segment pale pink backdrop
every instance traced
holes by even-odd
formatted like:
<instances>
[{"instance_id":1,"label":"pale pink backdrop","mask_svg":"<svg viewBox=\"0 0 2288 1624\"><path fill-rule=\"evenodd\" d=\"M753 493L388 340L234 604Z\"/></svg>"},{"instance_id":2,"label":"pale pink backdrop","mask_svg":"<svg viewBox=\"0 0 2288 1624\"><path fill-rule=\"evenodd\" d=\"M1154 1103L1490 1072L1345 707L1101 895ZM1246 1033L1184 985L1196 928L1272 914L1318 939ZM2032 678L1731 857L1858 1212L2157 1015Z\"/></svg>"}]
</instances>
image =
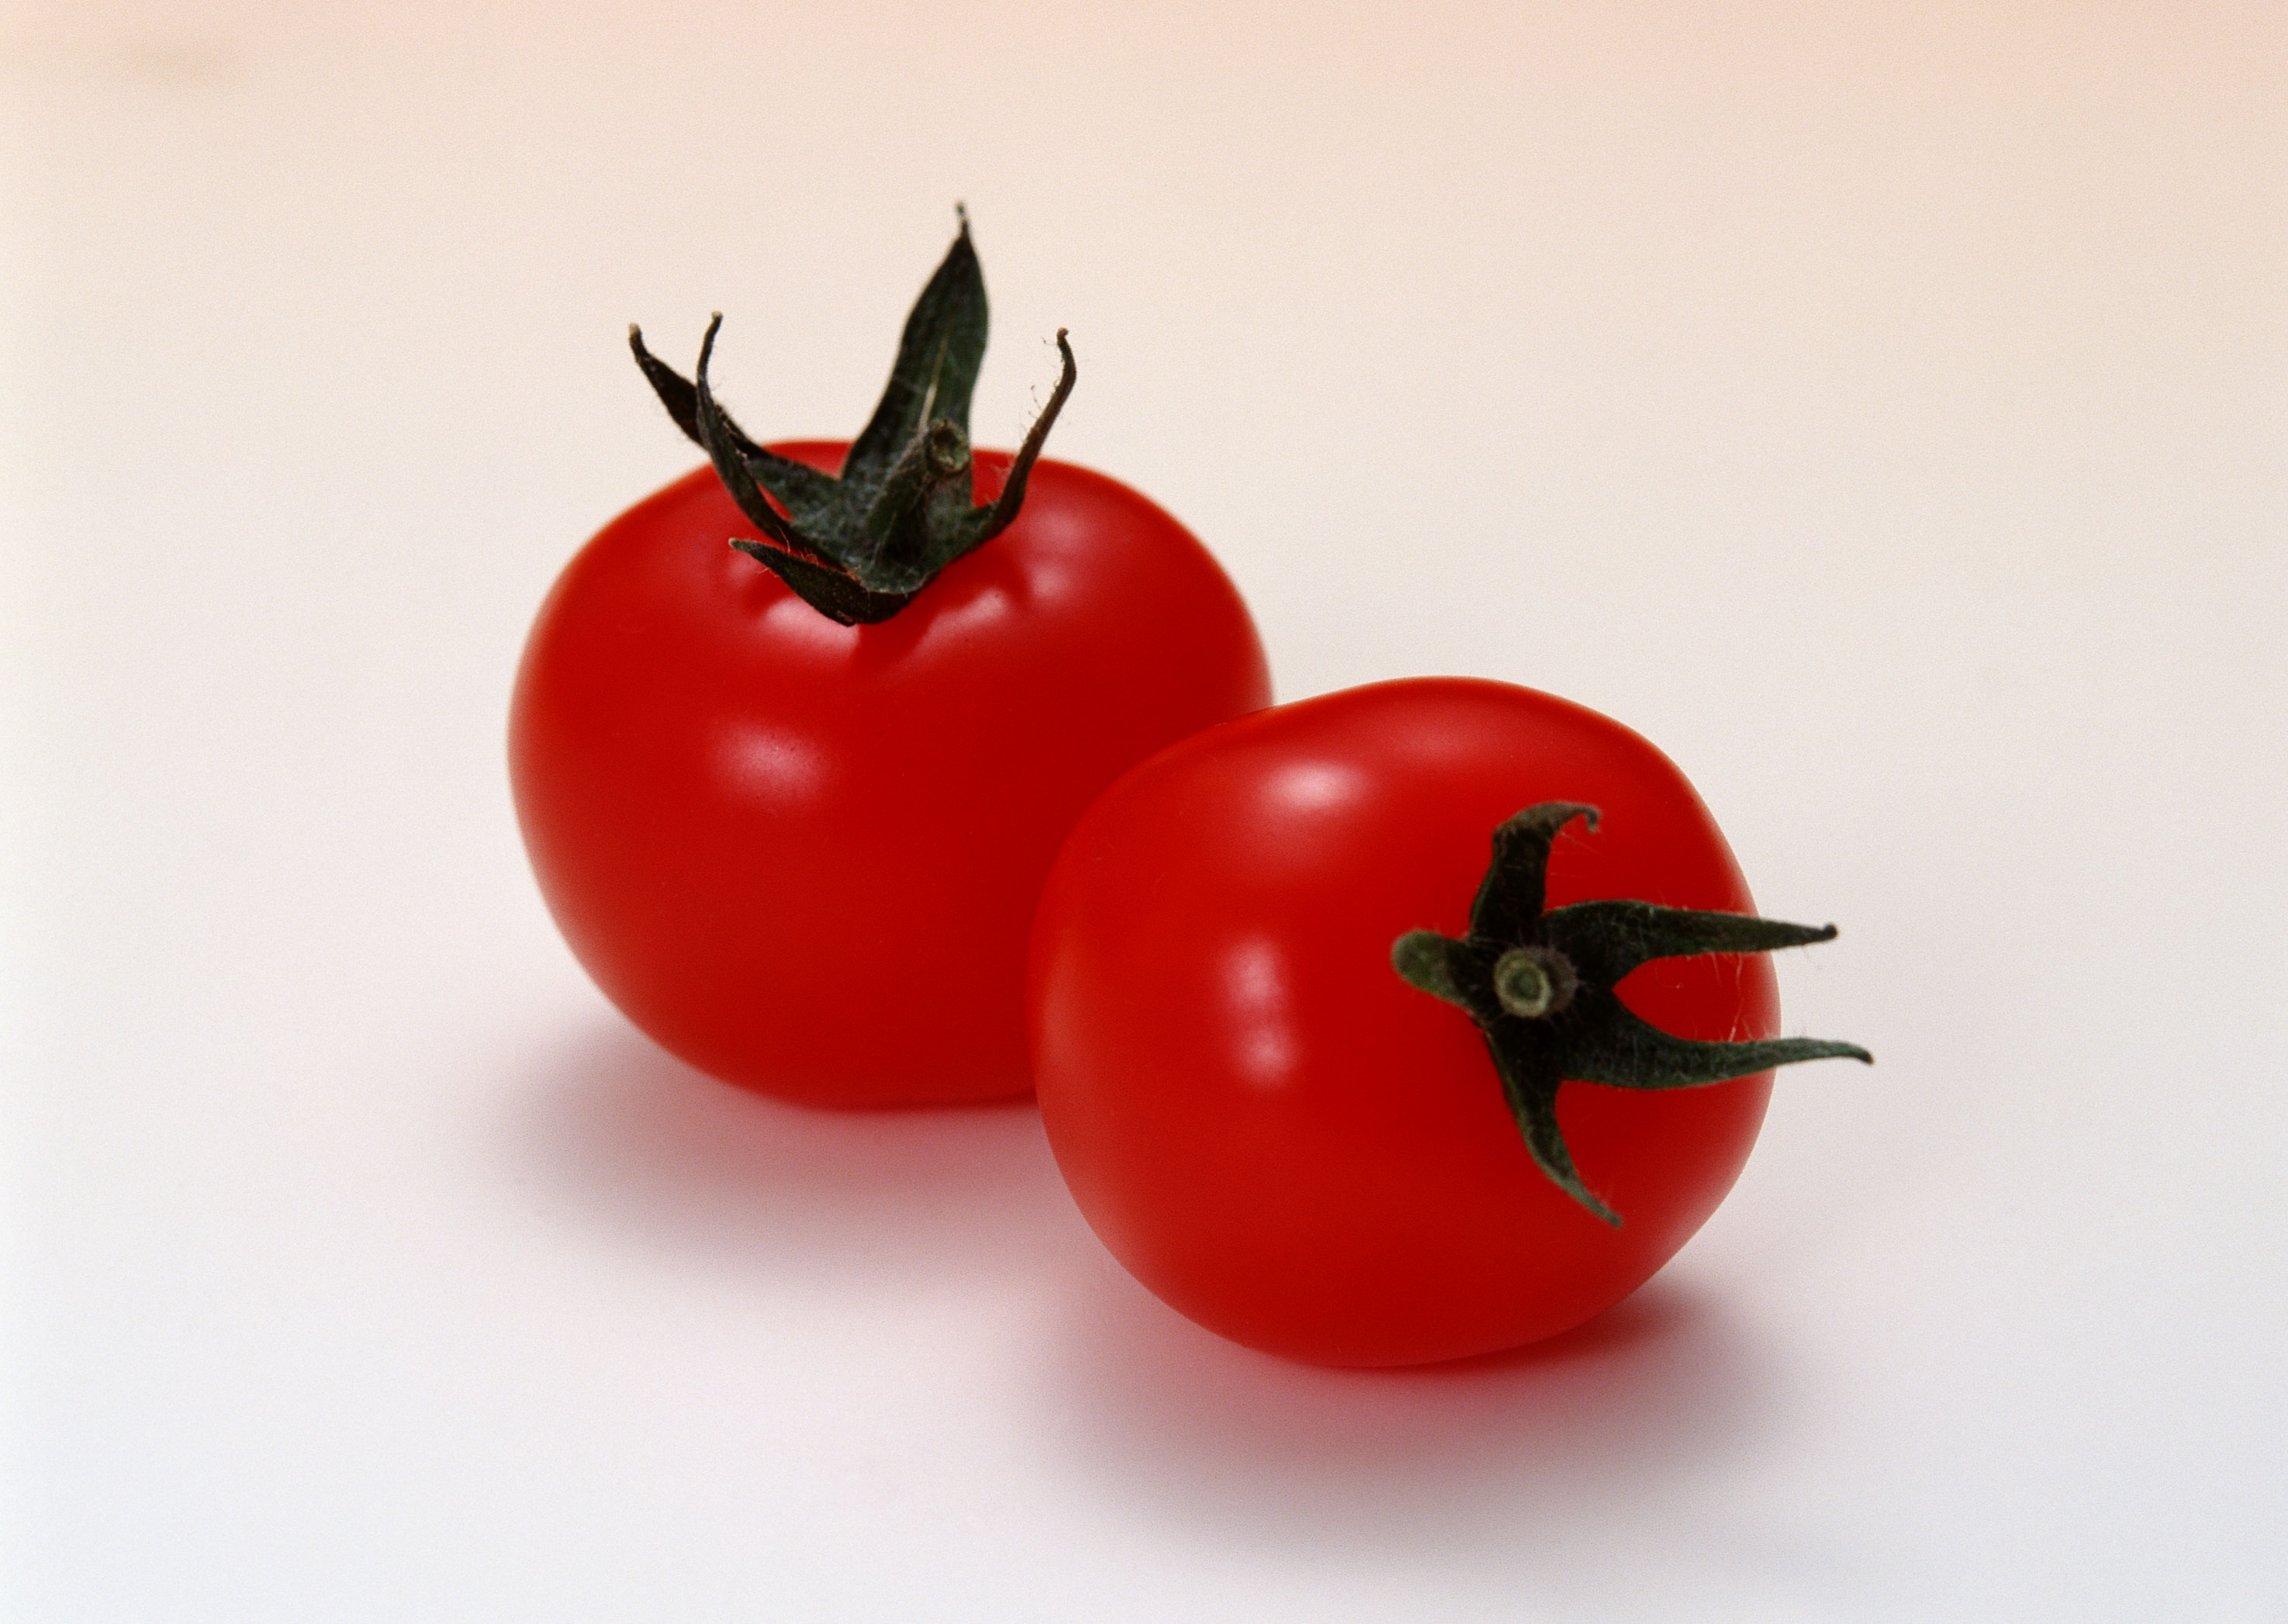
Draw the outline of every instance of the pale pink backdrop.
<instances>
[{"instance_id":1,"label":"pale pink backdrop","mask_svg":"<svg viewBox=\"0 0 2288 1624\"><path fill-rule=\"evenodd\" d=\"M2250 4L290 4L14 0L0 9L0 1175L5 1175L4 1612L28 1620L2258 1619L2288 1612L2285 1145L2288 672L2288 12ZM1057 325L1072 329L1083 378L1052 449L1140 486L1217 549L1256 607L1285 697L1419 670L1476 673L1560 690L1648 733L1701 784L1770 914L1841 922L1839 943L1781 965L1790 1029L1864 1040L1879 1066L1783 1077L1765 1139L1730 1205L1642 1297L1568 1343L1468 1368L1369 1377L1279 1366L1195 1331L1119 1273L1071 1210L1028 1109L845 1120L734 1096L651 1050L582 980L532 891L508 813L499 735L519 638L555 569L604 518L694 462L626 360L627 321L680 360L722 309L721 389L759 433L848 434L964 200L996 304L977 432L1007 444L1046 395Z\"/></svg>"}]
</instances>

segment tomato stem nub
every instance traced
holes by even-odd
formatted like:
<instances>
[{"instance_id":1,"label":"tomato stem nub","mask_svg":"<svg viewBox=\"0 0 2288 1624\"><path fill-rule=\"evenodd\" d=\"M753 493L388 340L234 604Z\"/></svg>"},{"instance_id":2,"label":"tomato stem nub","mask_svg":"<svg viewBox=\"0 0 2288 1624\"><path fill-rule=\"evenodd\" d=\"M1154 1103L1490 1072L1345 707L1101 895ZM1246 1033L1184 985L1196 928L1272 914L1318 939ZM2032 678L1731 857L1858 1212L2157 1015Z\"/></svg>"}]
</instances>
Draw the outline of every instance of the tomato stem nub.
<instances>
[{"instance_id":1,"label":"tomato stem nub","mask_svg":"<svg viewBox=\"0 0 2288 1624\"><path fill-rule=\"evenodd\" d=\"M753 441L714 400L709 376L720 313L708 326L693 379L687 380L651 354L633 324L628 337L636 361L675 424L707 453L730 495L764 538L730 543L769 568L815 609L843 624L876 623L899 613L947 566L992 539L1018 516L1032 467L1077 377L1066 330L1055 335L1062 365L1058 383L1009 468L999 497L989 505L973 504L968 413L987 339L989 307L965 211L958 234L908 317L890 378L873 416L849 450L838 475L828 475L779 456Z\"/></svg>"},{"instance_id":2,"label":"tomato stem nub","mask_svg":"<svg viewBox=\"0 0 2288 1624\"><path fill-rule=\"evenodd\" d=\"M1873 1058L1863 1047L1806 1038L1717 1043L1675 1037L1633 1015L1613 989L1631 970L1653 959L1715 953L1755 953L1833 939L1836 927L1809 927L1745 915L1672 908L1633 899L1594 900L1545 912L1546 867L1556 835L1576 817L1595 828L1597 809L1575 804L1546 803L1523 810L1494 831L1492 860L1473 903L1467 933L1458 939L1422 929L1402 935L1392 946L1392 967L1410 985L1462 1008L1481 1029L1528 1149L1544 1173L1593 1215L1617 1228L1622 1219L1589 1190L1574 1166L1555 1117L1557 1092L1566 1080L1646 1090L1693 1087L1752 1075L1778 1066L1825 1058Z\"/></svg>"},{"instance_id":3,"label":"tomato stem nub","mask_svg":"<svg viewBox=\"0 0 2288 1624\"><path fill-rule=\"evenodd\" d=\"M1553 1014L1569 1003L1579 980L1568 958L1554 949L1523 946L1509 948L1496 963L1491 978L1497 999L1509 1015L1536 1019Z\"/></svg>"}]
</instances>

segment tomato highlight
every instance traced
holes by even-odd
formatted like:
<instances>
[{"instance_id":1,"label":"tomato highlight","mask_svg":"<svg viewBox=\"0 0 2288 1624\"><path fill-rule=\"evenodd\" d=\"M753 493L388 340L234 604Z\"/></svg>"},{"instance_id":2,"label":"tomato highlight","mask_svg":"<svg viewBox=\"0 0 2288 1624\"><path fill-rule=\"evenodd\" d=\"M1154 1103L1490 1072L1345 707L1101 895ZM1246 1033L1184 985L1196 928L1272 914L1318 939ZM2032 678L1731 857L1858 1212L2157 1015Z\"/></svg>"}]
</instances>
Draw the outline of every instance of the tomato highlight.
<instances>
[{"instance_id":1,"label":"tomato highlight","mask_svg":"<svg viewBox=\"0 0 2288 1624\"><path fill-rule=\"evenodd\" d=\"M882 403L858 441L755 443L712 404L706 350L688 383L631 342L671 417L710 452L711 463L628 510L580 551L550 591L527 641L510 707L509 764L519 822L543 897L572 951L608 999L663 1046L716 1077L787 1098L825 1105L935 1105L1028 1091L1022 974L1034 903L1061 842L1099 791L1133 763L1190 733L1269 703L1269 677L1255 628L1229 579L1179 521L1117 480L1038 456L1043 436L1072 384L1069 347L1059 392L1016 454L969 450L965 416L985 335L985 299L965 225L908 323Z\"/></svg>"},{"instance_id":2,"label":"tomato highlight","mask_svg":"<svg viewBox=\"0 0 2288 1624\"><path fill-rule=\"evenodd\" d=\"M1387 683L1311 699L1222 724L1160 752L1105 791L1065 843L1036 918L1028 994L1037 1088L1053 1151L1083 1214L1116 1257L1162 1300L1213 1331L1250 1346L1316 1363L1416 1364L1511 1348L1577 1326L1642 1285L1701 1226L1736 1179L1762 1121L1775 1064L1863 1050L1775 1036L1779 1010L1766 949L1825 939L1828 931L1760 920L1717 825L1676 766L1626 727L1553 696L1490 682L1440 677Z\"/></svg>"}]
</instances>

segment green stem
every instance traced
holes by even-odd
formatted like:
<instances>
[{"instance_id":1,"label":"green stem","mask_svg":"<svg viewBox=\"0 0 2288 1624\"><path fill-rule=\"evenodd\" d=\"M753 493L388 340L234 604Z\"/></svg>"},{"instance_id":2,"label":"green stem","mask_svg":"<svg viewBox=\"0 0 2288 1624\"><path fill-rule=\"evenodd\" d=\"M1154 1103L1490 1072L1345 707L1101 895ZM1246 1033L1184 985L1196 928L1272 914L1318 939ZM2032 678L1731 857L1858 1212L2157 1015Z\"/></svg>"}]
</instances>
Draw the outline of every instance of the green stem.
<instances>
[{"instance_id":1,"label":"green stem","mask_svg":"<svg viewBox=\"0 0 2288 1624\"><path fill-rule=\"evenodd\" d=\"M1577 817L1594 828L1597 810L1577 804L1547 803L1523 810L1494 831L1492 860L1474 900L1468 932L1458 939L1428 931L1410 931L1393 943L1392 967L1408 984L1463 1009L1485 1035L1504 1092L1529 1153L1544 1173L1593 1215L1617 1228L1622 1219L1583 1182L1560 1130L1554 1107L1560 1086L1569 1080L1644 1090L1702 1086L1810 1059L1845 1057L1871 1064L1871 1055L1855 1044L1805 1038L1721 1043L1682 1039L1648 1025L1627 1009L1614 988L1629 971L1651 959L1715 953L1750 953L1832 939L1835 927L1807 927L1743 915L1669 908L1633 899L1600 900L1545 911L1546 867L1557 832Z\"/></svg>"},{"instance_id":2,"label":"green stem","mask_svg":"<svg viewBox=\"0 0 2288 1624\"><path fill-rule=\"evenodd\" d=\"M630 328L630 345L640 368L677 425L706 451L730 495L762 536L731 543L767 567L820 613L845 624L875 623L902 612L944 568L1004 531L1021 511L1031 470L1076 380L1076 367L1063 329L1056 334L1062 370L1049 402L1027 434L993 504L974 504L968 417L989 325L982 278L963 211L958 234L908 317L890 378L874 414L847 454L839 475L828 476L772 453L741 429L715 399L708 378L720 314L709 325L694 378L687 381L649 353L637 327Z\"/></svg>"}]
</instances>

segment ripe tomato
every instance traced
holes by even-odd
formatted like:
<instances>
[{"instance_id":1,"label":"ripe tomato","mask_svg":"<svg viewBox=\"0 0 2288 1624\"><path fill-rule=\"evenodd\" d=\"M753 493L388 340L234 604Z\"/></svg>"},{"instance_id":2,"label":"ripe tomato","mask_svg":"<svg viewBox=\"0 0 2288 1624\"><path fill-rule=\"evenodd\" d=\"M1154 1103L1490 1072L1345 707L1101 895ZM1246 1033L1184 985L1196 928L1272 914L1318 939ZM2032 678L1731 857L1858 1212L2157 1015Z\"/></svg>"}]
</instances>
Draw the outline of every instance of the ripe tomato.
<instances>
[{"instance_id":1,"label":"ripe tomato","mask_svg":"<svg viewBox=\"0 0 2288 1624\"><path fill-rule=\"evenodd\" d=\"M1032 908L1060 842L1097 793L1129 765L1190 732L1270 702L1264 654L1243 605L1213 559L1175 519L1132 490L1082 467L1034 459L1072 368L1018 456L968 449L966 409L985 332L983 295L965 227L910 321L884 403L858 442L755 446L711 403L703 350L695 387L635 348L667 408L714 460L614 519L566 567L531 630L511 703L510 764L519 820L543 894L576 956L634 1024L682 1058L726 1080L797 1100L848 1105L958 1101L1021 1093L1029 1087L1021 982Z\"/></svg>"},{"instance_id":2,"label":"ripe tomato","mask_svg":"<svg viewBox=\"0 0 2288 1624\"><path fill-rule=\"evenodd\" d=\"M1022 1093L1028 1085L1021 983L1032 907L1061 840L1099 791L1134 761L1198 728L1269 702L1266 662L1243 605L1212 558L1173 519L1131 489L1084 468L1039 462L1021 514L1000 537L953 565L896 617L871 625L838 625L726 543L744 523L711 467L679 479L608 524L559 578L531 632L512 698L510 759L519 818L544 896L576 957L634 1024L689 1063L727 1080L790 1098L838 1105L951 1101ZM803 442L775 447L780 455L830 470L845 448ZM1008 457L978 454L980 491L994 495Z\"/></svg>"},{"instance_id":3,"label":"ripe tomato","mask_svg":"<svg viewBox=\"0 0 2288 1624\"><path fill-rule=\"evenodd\" d=\"M1374 1366L1451 1359L1531 1342L1582 1323L1647 1280L1712 1214L1738 1175L1763 1118L1774 1063L1863 1050L1797 1039L1734 1050L1722 1041L1769 1039L1779 1015L1768 963L1740 953L1832 934L1752 919L1749 891L1720 831L1680 772L1635 733L1562 699L1482 680L1419 679L1341 692L1225 723L1162 751L1108 789L1067 841L1043 897L1032 945L1029 996L1037 1090L1054 1155L1084 1216L1115 1256L1162 1299L1209 1328L1251 1346L1311 1361ZM1490 1002L1492 966L1558 955L1545 939L1569 947L1554 1011L1545 979L1518 1017ZM1426 947L1452 953L1465 987L1432 997L1393 969ZM1593 1029L1618 1040L1551 1057L1537 1103L1531 1034L1576 1039ZM1507 892L1485 875L1496 830L1520 877ZM1557 911L1588 898L1662 904ZM1588 1073L1625 1086L1556 1086ZM1473 1001L1490 1023L1485 1031L1453 1002ZM1626 977L1619 999L1597 986Z\"/></svg>"}]
</instances>

